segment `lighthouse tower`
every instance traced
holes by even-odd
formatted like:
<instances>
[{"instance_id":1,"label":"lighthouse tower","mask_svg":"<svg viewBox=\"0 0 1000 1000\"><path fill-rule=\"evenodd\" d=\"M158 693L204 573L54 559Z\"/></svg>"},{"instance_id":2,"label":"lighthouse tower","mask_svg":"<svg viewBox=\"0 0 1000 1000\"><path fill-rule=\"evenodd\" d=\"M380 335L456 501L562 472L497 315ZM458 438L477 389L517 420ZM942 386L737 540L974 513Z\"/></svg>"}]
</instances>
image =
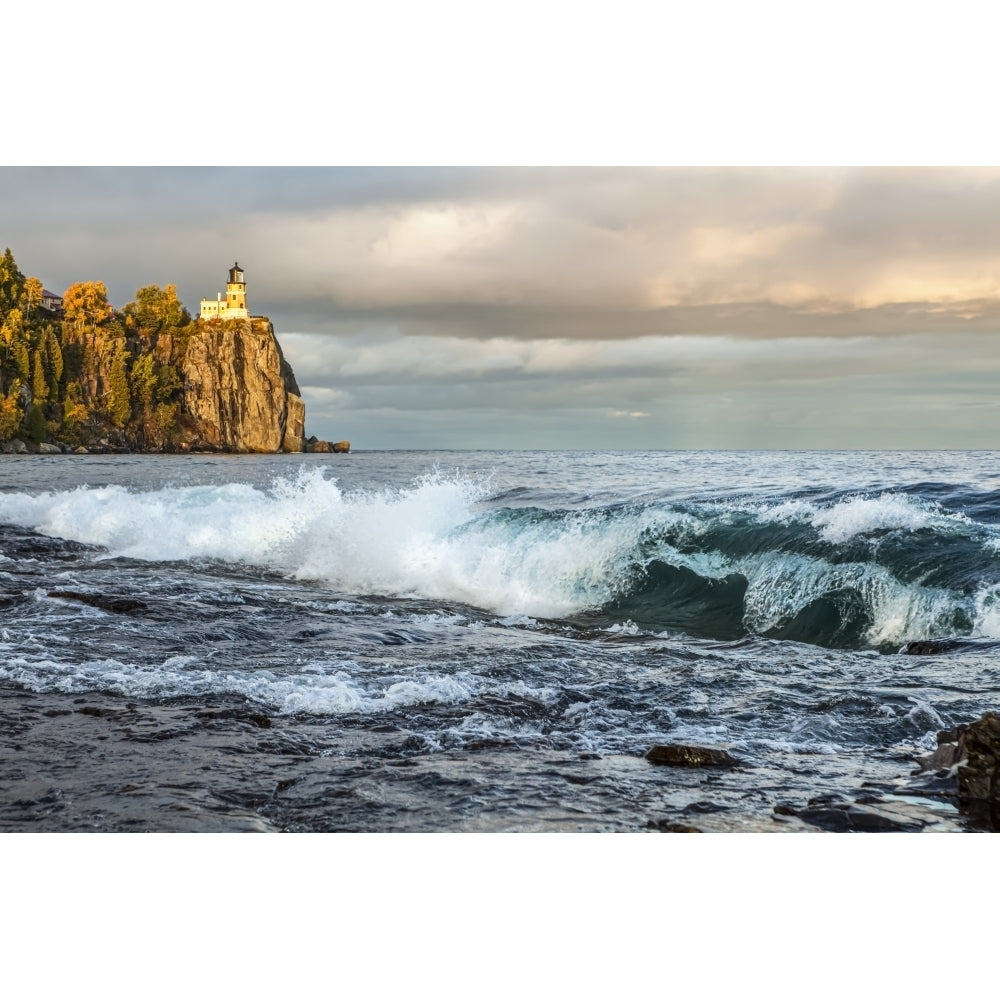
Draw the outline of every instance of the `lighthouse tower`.
<instances>
[{"instance_id":1,"label":"lighthouse tower","mask_svg":"<svg viewBox=\"0 0 1000 1000\"><path fill-rule=\"evenodd\" d=\"M246 287L244 271L237 262L229 269L225 301L222 297L222 293L217 293L217 300L201 299L200 319L220 319L225 320L248 319L249 315L246 302Z\"/></svg>"},{"instance_id":2,"label":"lighthouse tower","mask_svg":"<svg viewBox=\"0 0 1000 1000\"><path fill-rule=\"evenodd\" d=\"M242 310L242 318L247 317L246 294L246 288L244 272L238 263L234 263L233 267L229 269L229 276L227 286L227 299L226 304L227 312L235 317L235 311Z\"/></svg>"}]
</instances>

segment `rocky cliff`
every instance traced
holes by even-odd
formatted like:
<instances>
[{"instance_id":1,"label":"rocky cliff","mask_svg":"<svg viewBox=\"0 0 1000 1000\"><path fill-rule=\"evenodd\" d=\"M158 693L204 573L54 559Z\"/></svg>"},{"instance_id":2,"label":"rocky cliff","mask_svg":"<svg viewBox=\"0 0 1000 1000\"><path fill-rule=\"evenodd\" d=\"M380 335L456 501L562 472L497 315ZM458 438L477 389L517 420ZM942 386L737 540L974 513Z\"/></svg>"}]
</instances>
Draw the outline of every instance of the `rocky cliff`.
<instances>
[{"instance_id":1,"label":"rocky cliff","mask_svg":"<svg viewBox=\"0 0 1000 1000\"><path fill-rule=\"evenodd\" d=\"M110 303L102 281L79 282L67 288L60 307L47 308L40 279L24 277L8 249L0 258L0 451L172 451L299 452L316 450L316 440L305 436L305 408L291 368L283 357L270 320L263 318L193 320L177 295L176 285L138 288L135 300L116 310Z\"/></svg>"},{"instance_id":2,"label":"rocky cliff","mask_svg":"<svg viewBox=\"0 0 1000 1000\"><path fill-rule=\"evenodd\" d=\"M200 321L188 342L182 365L184 385L183 408L197 429L197 436L188 447L206 447L239 452L300 452L304 450L304 427L305 409L291 368L284 359L270 322L265 317L236 322Z\"/></svg>"}]
</instances>

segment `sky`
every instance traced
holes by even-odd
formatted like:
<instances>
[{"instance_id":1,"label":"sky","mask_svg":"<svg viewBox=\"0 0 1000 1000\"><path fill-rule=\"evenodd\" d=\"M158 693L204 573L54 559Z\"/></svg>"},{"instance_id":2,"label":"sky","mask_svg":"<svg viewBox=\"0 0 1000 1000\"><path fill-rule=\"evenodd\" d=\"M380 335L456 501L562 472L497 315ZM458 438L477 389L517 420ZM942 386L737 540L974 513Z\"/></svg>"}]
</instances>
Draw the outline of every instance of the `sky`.
<instances>
[{"instance_id":1,"label":"sky","mask_svg":"<svg viewBox=\"0 0 1000 1000\"><path fill-rule=\"evenodd\" d=\"M860 167L14 167L0 168L0 242L12 248L21 270L58 292L77 280L104 280L113 304L123 306L142 285L175 283L188 309L225 288L226 270L236 259L245 268L250 311L269 316L304 393L308 432L368 448L738 448L993 447L1000 393L1000 170L990 168Z\"/></svg>"}]
</instances>

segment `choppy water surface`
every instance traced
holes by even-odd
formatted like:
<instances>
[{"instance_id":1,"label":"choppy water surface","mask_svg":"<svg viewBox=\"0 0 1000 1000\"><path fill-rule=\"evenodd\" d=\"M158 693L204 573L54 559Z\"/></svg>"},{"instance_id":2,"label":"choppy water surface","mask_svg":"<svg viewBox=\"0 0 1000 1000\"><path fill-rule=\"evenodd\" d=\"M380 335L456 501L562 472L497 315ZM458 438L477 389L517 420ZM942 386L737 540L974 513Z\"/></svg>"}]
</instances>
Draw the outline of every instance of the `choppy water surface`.
<instances>
[{"instance_id":1,"label":"choppy water surface","mask_svg":"<svg viewBox=\"0 0 1000 1000\"><path fill-rule=\"evenodd\" d=\"M963 829L949 801L909 778L915 755L933 747L935 732L997 707L1000 682L1000 467L997 453L660 453L362 452L344 456L38 456L0 460L0 830L643 830L676 824L706 830L815 830L800 814L809 800L877 801L908 829ZM655 742L725 747L743 763L737 769L692 771L653 766L642 755ZM971 639L946 656L901 656L904 641L946 636Z\"/></svg>"}]
</instances>

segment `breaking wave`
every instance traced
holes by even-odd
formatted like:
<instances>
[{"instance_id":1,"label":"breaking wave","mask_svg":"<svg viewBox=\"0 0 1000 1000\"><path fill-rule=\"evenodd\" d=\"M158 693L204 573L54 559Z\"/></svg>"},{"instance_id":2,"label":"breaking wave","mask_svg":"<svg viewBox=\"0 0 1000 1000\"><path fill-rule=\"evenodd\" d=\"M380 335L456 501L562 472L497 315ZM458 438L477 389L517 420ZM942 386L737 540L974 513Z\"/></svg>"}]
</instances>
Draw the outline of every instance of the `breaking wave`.
<instances>
[{"instance_id":1,"label":"breaking wave","mask_svg":"<svg viewBox=\"0 0 1000 1000\"><path fill-rule=\"evenodd\" d=\"M603 628L630 622L644 630L728 640L751 634L841 648L886 647L910 639L952 635L1000 636L1000 531L996 497L981 495L952 510L935 500L905 492L814 497L787 495L764 500L650 500L582 509L569 503L511 507L492 493L489 481L433 473L400 490L348 492L316 469L260 487L236 484L131 491L115 485L38 494L0 493L0 523L99 548L101 557L163 562L210 560L251 565L292 578L319 581L344 594L426 598L475 606L501 615L564 620Z\"/></svg>"}]
</instances>

